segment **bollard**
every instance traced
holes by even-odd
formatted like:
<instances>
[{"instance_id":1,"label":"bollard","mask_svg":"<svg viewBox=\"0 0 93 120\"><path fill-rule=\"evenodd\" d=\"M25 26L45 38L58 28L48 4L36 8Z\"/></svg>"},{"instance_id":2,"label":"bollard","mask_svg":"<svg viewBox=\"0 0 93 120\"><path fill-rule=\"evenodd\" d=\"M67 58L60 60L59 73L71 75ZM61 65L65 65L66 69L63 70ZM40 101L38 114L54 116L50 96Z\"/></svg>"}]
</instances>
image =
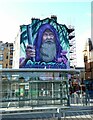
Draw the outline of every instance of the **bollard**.
<instances>
[{"instance_id":1,"label":"bollard","mask_svg":"<svg viewBox=\"0 0 93 120\"><path fill-rule=\"evenodd\" d=\"M58 120L61 120L61 112L59 107L57 110L58 116Z\"/></svg>"}]
</instances>

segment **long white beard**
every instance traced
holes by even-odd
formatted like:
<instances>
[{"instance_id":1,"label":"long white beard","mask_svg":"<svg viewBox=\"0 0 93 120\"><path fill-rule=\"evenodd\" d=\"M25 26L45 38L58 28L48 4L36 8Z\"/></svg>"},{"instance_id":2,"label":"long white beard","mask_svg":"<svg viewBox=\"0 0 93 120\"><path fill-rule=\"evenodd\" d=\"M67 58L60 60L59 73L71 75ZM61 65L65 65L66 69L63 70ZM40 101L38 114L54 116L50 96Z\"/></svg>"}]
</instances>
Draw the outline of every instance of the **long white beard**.
<instances>
[{"instance_id":1,"label":"long white beard","mask_svg":"<svg viewBox=\"0 0 93 120\"><path fill-rule=\"evenodd\" d=\"M49 62L53 61L53 60L56 56L56 46L54 41L52 40L46 40L46 41L42 43L40 50L40 56L44 62Z\"/></svg>"}]
</instances>

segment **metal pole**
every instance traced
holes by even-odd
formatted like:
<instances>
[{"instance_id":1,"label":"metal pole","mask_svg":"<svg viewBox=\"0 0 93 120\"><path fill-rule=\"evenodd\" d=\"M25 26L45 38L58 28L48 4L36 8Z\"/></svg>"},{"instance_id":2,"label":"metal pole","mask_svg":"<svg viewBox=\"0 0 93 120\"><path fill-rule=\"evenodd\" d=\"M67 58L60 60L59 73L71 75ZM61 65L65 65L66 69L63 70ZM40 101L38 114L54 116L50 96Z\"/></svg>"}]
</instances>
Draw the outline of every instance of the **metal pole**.
<instances>
[{"instance_id":1,"label":"metal pole","mask_svg":"<svg viewBox=\"0 0 93 120\"><path fill-rule=\"evenodd\" d=\"M52 100L53 98L54 97L54 93L53 84L52 82ZM53 100L52 101L52 105L54 102L54 100Z\"/></svg>"},{"instance_id":2,"label":"metal pole","mask_svg":"<svg viewBox=\"0 0 93 120\"><path fill-rule=\"evenodd\" d=\"M60 108L57 109L58 115L58 120L61 120L61 113Z\"/></svg>"}]
</instances>

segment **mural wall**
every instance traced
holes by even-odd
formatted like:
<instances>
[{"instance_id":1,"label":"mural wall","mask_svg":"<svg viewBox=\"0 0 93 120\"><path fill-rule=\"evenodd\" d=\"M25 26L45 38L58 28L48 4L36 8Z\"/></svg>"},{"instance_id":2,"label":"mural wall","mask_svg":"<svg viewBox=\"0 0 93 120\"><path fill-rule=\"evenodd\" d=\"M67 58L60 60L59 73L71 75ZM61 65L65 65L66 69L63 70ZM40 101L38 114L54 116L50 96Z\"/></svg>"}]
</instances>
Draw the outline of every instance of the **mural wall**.
<instances>
[{"instance_id":1,"label":"mural wall","mask_svg":"<svg viewBox=\"0 0 93 120\"><path fill-rule=\"evenodd\" d=\"M70 60L69 59L69 51L70 47L69 42L69 35L68 30L66 26L67 25L64 25L57 23L57 17L50 17L52 18L47 18L42 20L38 19L36 19L32 18L32 20L31 24L27 25L24 25L20 26L21 35L20 38L20 55L19 64L19 68L53 68L60 69L58 68L64 69L68 69L70 65L69 64Z\"/></svg>"}]
</instances>

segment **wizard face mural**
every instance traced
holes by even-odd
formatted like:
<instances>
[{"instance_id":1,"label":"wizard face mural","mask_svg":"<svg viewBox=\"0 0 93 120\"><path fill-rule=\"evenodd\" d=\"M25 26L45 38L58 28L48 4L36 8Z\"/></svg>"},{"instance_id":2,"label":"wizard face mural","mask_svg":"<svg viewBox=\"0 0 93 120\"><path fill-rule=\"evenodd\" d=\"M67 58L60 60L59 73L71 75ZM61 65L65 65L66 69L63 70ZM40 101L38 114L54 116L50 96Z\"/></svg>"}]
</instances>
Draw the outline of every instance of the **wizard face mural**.
<instances>
[{"instance_id":1,"label":"wizard face mural","mask_svg":"<svg viewBox=\"0 0 93 120\"><path fill-rule=\"evenodd\" d=\"M41 47L40 48L40 58L43 60L41 61L47 62L51 62L55 57L56 59L56 46L54 33L48 29L46 29L43 34L42 39Z\"/></svg>"},{"instance_id":2,"label":"wizard face mural","mask_svg":"<svg viewBox=\"0 0 93 120\"><path fill-rule=\"evenodd\" d=\"M49 68L58 68L65 69L69 68L69 62L68 53L67 49L62 48L64 47L64 42L61 41L60 38L59 32L55 29L53 25L50 25L50 24L46 22L46 23L39 25L36 27L37 31L36 32L34 27L33 29L33 25L29 27L28 25L27 27L28 39L23 41L22 42L22 38L21 41L20 45L21 47L19 48L24 49L24 51L23 53L25 53L23 57L22 55L22 51L20 53L19 67L22 68L46 68L44 67ZM33 34L34 33L36 34ZM66 43L65 44L66 46Z\"/></svg>"}]
</instances>

